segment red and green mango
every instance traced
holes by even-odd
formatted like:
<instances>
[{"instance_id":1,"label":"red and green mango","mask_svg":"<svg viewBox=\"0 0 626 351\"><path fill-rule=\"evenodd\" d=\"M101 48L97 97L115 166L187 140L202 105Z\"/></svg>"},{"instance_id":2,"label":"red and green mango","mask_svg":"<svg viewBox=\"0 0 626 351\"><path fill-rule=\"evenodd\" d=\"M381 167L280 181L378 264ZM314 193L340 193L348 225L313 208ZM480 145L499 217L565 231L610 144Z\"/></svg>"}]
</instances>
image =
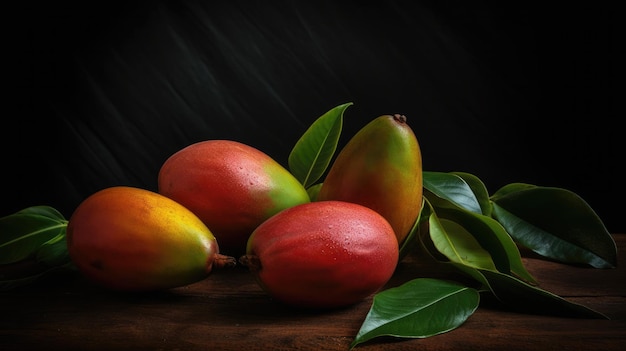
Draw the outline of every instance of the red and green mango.
<instances>
[{"instance_id":1,"label":"red and green mango","mask_svg":"<svg viewBox=\"0 0 626 351\"><path fill-rule=\"evenodd\" d=\"M354 135L343 148L331 166L317 196L317 201L330 200L337 200L351 202L366 206L376 211L389 221L401 245L421 212L423 189L421 150L418 141L405 116L400 114L379 116L367 124Z\"/></svg>"},{"instance_id":2,"label":"red and green mango","mask_svg":"<svg viewBox=\"0 0 626 351\"><path fill-rule=\"evenodd\" d=\"M300 204L310 202L310 198L303 185L285 168L267 154L249 145L236 141L215 139L203 141L192 144L171 155L163 164L158 175L158 192L176 201L189 209L201 219L216 237L222 251L227 254L235 255L244 254L248 238L255 228L268 218L282 210Z\"/></svg>"}]
</instances>

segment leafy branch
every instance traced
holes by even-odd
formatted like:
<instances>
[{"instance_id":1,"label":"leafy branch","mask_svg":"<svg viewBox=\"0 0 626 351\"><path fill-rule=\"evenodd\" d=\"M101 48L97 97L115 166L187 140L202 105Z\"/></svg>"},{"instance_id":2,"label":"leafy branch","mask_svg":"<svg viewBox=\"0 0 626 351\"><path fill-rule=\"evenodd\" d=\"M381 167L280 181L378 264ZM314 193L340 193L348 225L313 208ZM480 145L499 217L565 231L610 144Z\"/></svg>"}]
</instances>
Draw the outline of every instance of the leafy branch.
<instances>
[{"instance_id":1,"label":"leafy branch","mask_svg":"<svg viewBox=\"0 0 626 351\"><path fill-rule=\"evenodd\" d=\"M473 313L478 304L478 291L489 293L511 308L522 306L547 313L584 318L608 318L604 315L581 305L570 302L537 286L537 282L524 266L519 247L526 247L544 258L568 264L583 264L598 268L614 268L617 263L617 250L614 240L592 208L576 194L566 189L515 183L504 186L491 195L478 176L463 172L437 172L423 171L424 203L420 215L400 250L401 258L413 250L425 251L428 257L442 265L452 267L475 282L475 286L424 277L407 282L400 286L382 291L375 295L372 306L350 348L380 336L390 336L404 338L422 338L443 333L458 327ZM337 145L343 114L349 103L334 108L315 121L298 142L290 155L290 171L296 174L312 173L321 176L329 165ZM314 185L310 178L300 176L301 182L310 189L319 188L320 183ZM326 143L314 143L312 136ZM300 161L296 167L292 159Z\"/></svg>"}]
</instances>

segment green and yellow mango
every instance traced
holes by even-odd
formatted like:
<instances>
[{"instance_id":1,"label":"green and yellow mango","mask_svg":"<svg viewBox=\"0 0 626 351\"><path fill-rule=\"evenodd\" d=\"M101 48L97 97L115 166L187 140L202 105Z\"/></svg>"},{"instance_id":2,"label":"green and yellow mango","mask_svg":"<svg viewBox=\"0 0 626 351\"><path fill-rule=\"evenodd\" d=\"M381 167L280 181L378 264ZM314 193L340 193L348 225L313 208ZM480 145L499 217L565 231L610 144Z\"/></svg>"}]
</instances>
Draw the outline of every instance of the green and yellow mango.
<instances>
[{"instance_id":1,"label":"green and yellow mango","mask_svg":"<svg viewBox=\"0 0 626 351\"><path fill-rule=\"evenodd\" d=\"M338 200L356 203L371 208L388 220L394 230L399 245L401 245L413 226L421 210L423 188L421 151L418 141L405 116L399 114L379 116L366 125L353 136L340 152L330 168L317 197L317 201Z\"/></svg>"}]
</instances>

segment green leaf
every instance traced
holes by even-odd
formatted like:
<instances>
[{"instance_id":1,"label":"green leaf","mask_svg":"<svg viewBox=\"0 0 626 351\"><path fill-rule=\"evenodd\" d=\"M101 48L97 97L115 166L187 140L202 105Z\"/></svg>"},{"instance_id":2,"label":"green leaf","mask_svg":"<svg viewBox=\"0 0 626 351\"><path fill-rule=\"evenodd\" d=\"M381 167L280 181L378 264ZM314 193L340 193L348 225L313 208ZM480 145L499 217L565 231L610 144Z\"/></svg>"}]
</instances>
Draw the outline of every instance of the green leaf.
<instances>
[{"instance_id":1,"label":"green leaf","mask_svg":"<svg viewBox=\"0 0 626 351\"><path fill-rule=\"evenodd\" d=\"M31 283L47 273L67 268L73 268L67 249L66 240L66 230L68 222L57 209L47 206L34 206L22 210L11 215L0 218L0 290L4 291Z\"/></svg>"},{"instance_id":2,"label":"green leaf","mask_svg":"<svg viewBox=\"0 0 626 351\"><path fill-rule=\"evenodd\" d=\"M433 172L423 171L423 187L434 194L472 212L482 213L481 206L472 189L464 179L458 175L453 173Z\"/></svg>"},{"instance_id":3,"label":"green leaf","mask_svg":"<svg viewBox=\"0 0 626 351\"><path fill-rule=\"evenodd\" d=\"M492 200L503 197L511 193L514 193L528 189L538 187L535 185L524 183L512 183L506 185L502 187L495 193L490 197L490 200Z\"/></svg>"},{"instance_id":4,"label":"green leaf","mask_svg":"<svg viewBox=\"0 0 626 351\"><path fill-rule=\"evenodd\" d=\"M515 241L541 255L561 262L573 264L587 264L596 268L614 268L617 264L617 248L613 238L592 208L578 195L568 190L559 188L535 186L517 183L499 190L492 197L494 218L499 221Z\"/></svg>"},{"instance_id":5,"label":"green leaf","mask_svg":"<svg viewBox=\"0 0 626 351\"><path fill-rule=\"evenodd\" d=\"M409 233L400 247L399 252L399 260L401 260L413 249L417 246L419 238L418 239L421 226L428 220L427 216L428 216L424 210L425 203L425 199L423 197L422 201L421 210L414 224Z\"/></svg>"},{"instance_id":6,"label":"green leaf","mask_svg":"<svg viewBox=\"0 0 626 351\"><path fill-rule=\"evenodd\" d=\"M424 205L420 214L420 219L421 223L419 228L415 232L417 239L418 248L420 249L435 261L439 263L444 262L449 262L449 259L439 252L435 246L432 240L430 233L430 224L431 216L433 216L433 210L431 205L428 200L424 197Z\"/></svg>"},{"instance_id":7,"label":"green leaf","mask_svg":"<svg viewBox=\"0 0 626 351\"><path fill-rule=\"evenodd\" d=\"M476 290L454 282L427 278L419 278L407 282L400 286L383 291L375 295L372 306L365 319L355 339L350 345L351 349L360 344L377 337L384 336L389 336L405 338L424 338L444 333L455 329L464 323L476 310L480 301L480 295Z\"/></svg>"},{"instance_id":8,"label":"green leaf","mask_svg":"<svg viewBox=\"0 0 626 351\"><path fill-rule=\"evenodd\" d=\"M318 195L323 183L318 183L316 184L311 186L306 189L308 196L309 194L310 201L316 201Z\"/></svg>"},{"instance_id":9,"label":"green leaf","mask_svg":"<svg viewBox=\"0 0 626 351\"><path fill-rule=\"evenodd\" d=\"M53 238L42 245L36 253L35 258L37 262L41 262L48 266L56 266L63 265L71 261L67 248L66 233L66 228L63 228L58 235Z\"/></svg>"},{"instance_id":10,"label":"green leaf","mask_svg":"<svg viewBox=\"0 0 626 351\"><path fill-rule=\"evenodd\" d=\"M536 313L588 318L606 318L603 314L578 304L566 300L554 294L527 283L511 275L494 270L482 269L467 265L463 262L455 262L441 256L439 252L435 251L432 236L420 235L420 242L432 258L444 266L452 267L478 283L482 288L487 290L510 310L518 310L525 313ZM425 210L430 210L430 206L426 206ZM436 217L433 212L430 217Z\"/></svg>"},{"instance_id":11,"label":"green leaf","mask_svg":"<svg viewBox=\"0 0 626 351\"><path fill-rule=\"evenodd\" d=\"M437 217L436 213L432 213L429 219L429 226L431 239L438 251L447 257L450 261L465 265L470 267L497 270L491 256L468 231L459 224L453 221Z\"/></svg>"},{"instance_id":12,"label":"green leaf","mask_svg":"<svg viewBox=\"0 0 626 351\"><path fill-rule=\"evenodd\" d=\"M349 102L338 106L330 110L316 120L306 131L296 143L289 156L288 161L289 171L307 188L318 180L323 175L331 161L336 149L342 128L344 111L353 103Z\"/></svg>"},{"instance_id":13,"label":"green leaf","mask_svg":"<svg viewBox=\"0 0 626 351\"><path fill-rule=\"evenodd\" d=\"M64 231L67 225L67 221L56 210L43 206L38 206L23 210L13 214L0 218L0 264L7 264L17 262L34 256L41 246L48 242Z\"/></svg>"},{"instance_id":14,"label":"green leaf","mask_svg":"<svg viewBox=\"0 0 626 351\"><path fill-rule=\"evenodd\" d=\"M603 319L608 319L605 315L586 306L569 301L557 295L533 285L528 284L523 281L512 276L499 272L477 269L454 263L448 262L462 273L475 280L480 284L500 302L507 310L528 313L568 317Z\"/></svg>"},{"instance_id":15,"label":"green leaf","mask_svg":"<svg viewBox=\"0 0 626 351\"><path fill-rule=\"evenodd\" d=\"M450 266L465 275L474 280L479 284L481 291L487 291L492 292L492 289L486 277L482 274L480 269L475 268L463 265L458 263L452 262L443 262L441 263Z\"/></svg>"},{"instance_id":16,"label":"green leaf","mask_svg":"<svg viewBox=\"0 0 626 351\"><path fill-rule=\"evenodd\" d=\"M484 270L480 270L489 283L492 292L496 298L506 305L508 309L515 310L526 313L531 313L569 317L609 319L604 315L583 305L574 303L552 293L535 286L530 285L512 276L496 272Z\"/></svg>"},{"instance_id":17,"label":"green leaf","mask_svg":"<svg viewBox=\"0 0 626 351\"><path fill-rule=\"evenodd\" d=\"M472 174L464 172L450 172L462 178L468 185L474 194L481 208L482 214L490 216L491 211L491 203L488 191L484 183L476 176Z\"/></svg>"},{"instance_id":18,"label":"green leaf","mask_svg":"<svg viewBox=\"0 0 626 351\"><path fill-rule=\"evenodd\" d=\"M500 223L491 217L468 211L440 198L434 198L431 202L437 213L438 217L447 219L456 222L467 230L477 240L481 247L488 251L494 263L499 271L508 274L514 274L524 280L532 284L536 283L535 279L526 269L522 261L518 247L512 238ZM424 193L428 196L428 192Z\"/></svg>"},{"instance_id":19,"label":"green leaf","mask_svg":"<svg viewBox=\"0 0 626 351\"><path fill-rule=\"evenodd\" d=\"M52 207L43 205L41 206L32 206L21 210L16 214L23 214L38 215L49 218L53 220L56 220L62 223L67 223L67 222L63 215L56 209Z\"/></svg>"}]
</instances>

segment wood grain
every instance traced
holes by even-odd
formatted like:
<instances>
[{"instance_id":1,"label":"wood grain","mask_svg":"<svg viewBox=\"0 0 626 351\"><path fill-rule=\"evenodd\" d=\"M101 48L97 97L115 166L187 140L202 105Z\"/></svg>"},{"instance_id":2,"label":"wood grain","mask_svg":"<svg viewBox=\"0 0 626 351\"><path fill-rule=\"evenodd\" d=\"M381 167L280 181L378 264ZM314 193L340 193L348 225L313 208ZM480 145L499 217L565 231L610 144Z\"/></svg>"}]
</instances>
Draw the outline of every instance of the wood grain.
<instances>
[{"instance_id":1,"label":"wood grain","mask_svg":"<svg viewBox=\"0 0 626 351\"><path fill-rule=\"evenodd\" d=\"M347 350L370 307L371 299L344 309L329 311L297 311L272 301L260 288L246 268L238 267L217 272L201 282L162 293L129 295L109 292L92 285L76 274L49 277L27 287L0 293L0 350L305 350ZM479 308L461 327L447 333L424 339L404 339L380 338L358 346L356 350L569 350L619 350L626 344L626 249L626 234L616 234L615 238L619 252L618 268L605 270L569 266L526 255L524 261L529 271L539 280L540 287L605 314L609 320L568 318L515 312L484 299ZM393 286L417 277L459 278L452 272L443 272L437 267L423 264L410 255L402 261L388 286Z\"/></svg>"}]
</instances>

